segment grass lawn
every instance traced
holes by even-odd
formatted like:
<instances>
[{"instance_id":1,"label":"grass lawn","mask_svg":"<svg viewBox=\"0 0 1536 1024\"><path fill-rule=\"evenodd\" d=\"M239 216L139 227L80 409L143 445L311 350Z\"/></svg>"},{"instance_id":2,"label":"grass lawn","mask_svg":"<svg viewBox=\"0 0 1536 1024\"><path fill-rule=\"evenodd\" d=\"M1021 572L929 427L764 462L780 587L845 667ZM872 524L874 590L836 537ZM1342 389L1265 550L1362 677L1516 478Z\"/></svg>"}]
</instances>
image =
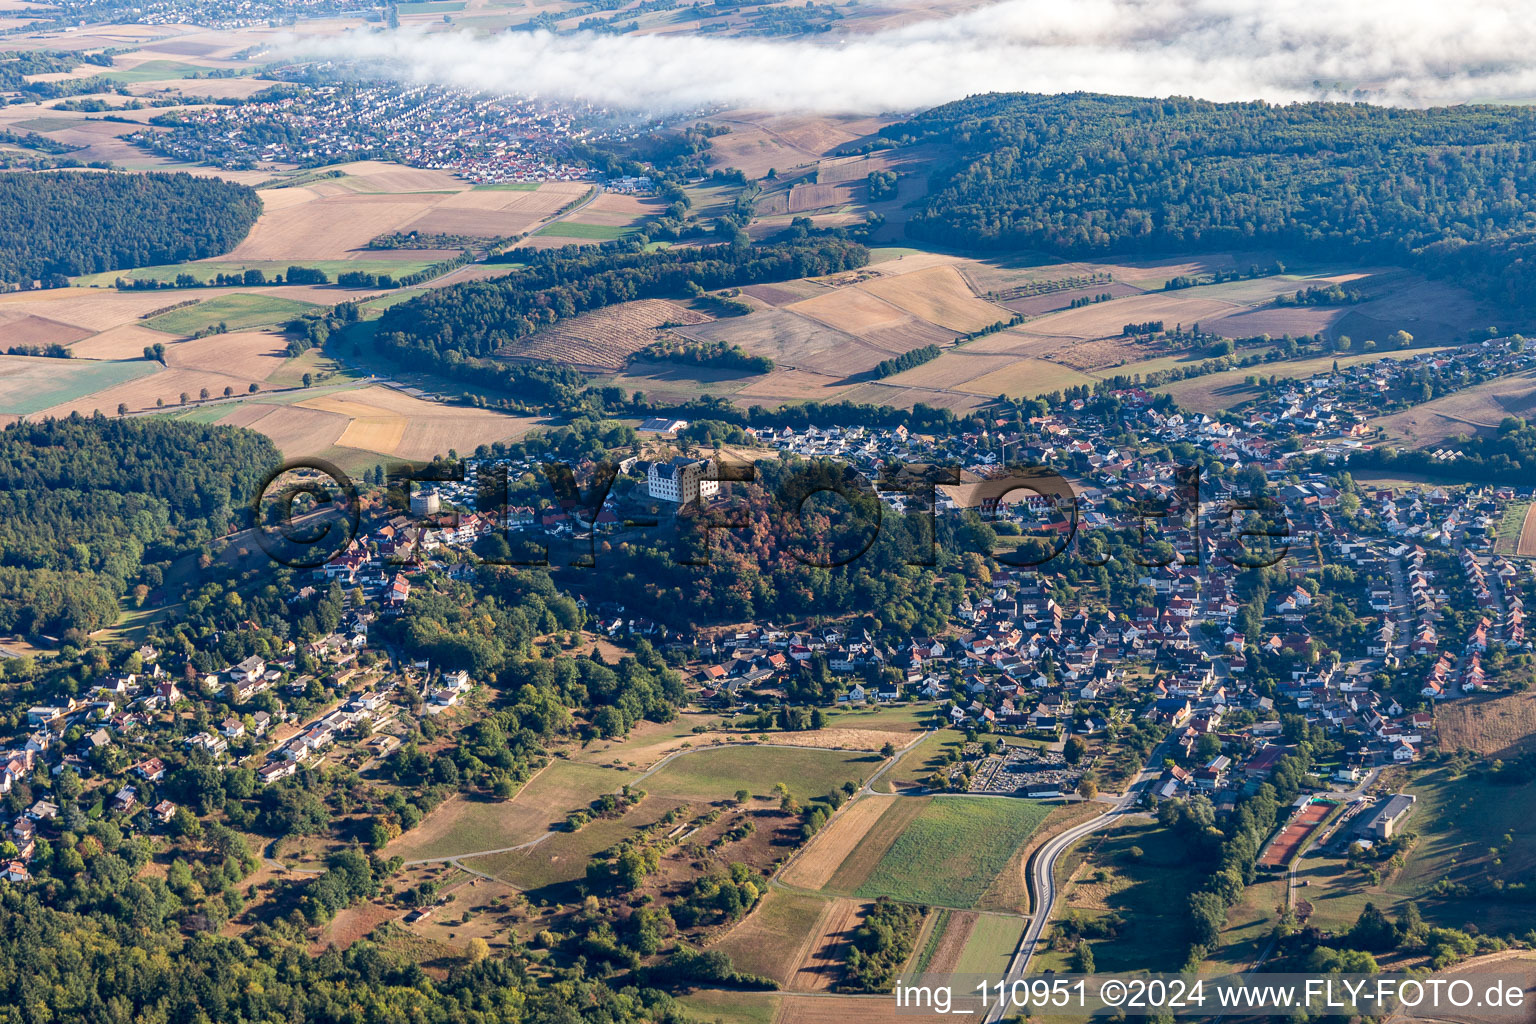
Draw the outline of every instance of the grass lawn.
<instances>
[{"instance_id":1,"label":"grass lawn","mask_svg":"<svg viewBox=\"0 0 1536 1024\"><path fill-rule=\"evenodd\" d=\"M1154 822L1136 820L1085 837L1058 868L1059 915L1075 913L1092 920L1118 914L1126 923L1115 936L1091 941L1099 972L1176 971L1184 964L1189 942L1187 912L1188 895L1207 880L1205 866L1192 863L1186 849L1173 833ZM1069 952L1047 949L1033 969L1069 970L1073 959Z\"/></svg>"},{"instance_id":2,"label":"grass lawn","mask_svg":"<svg viewBox=\"0 0 1536 1024\"><path fill-rule=\"evenodd\" d=\"M1406 790L1419 798L1405 828L1420 835L1400 875L1386 884L1389 890L1405 896L1424 896L1440 878L1490 891L1493 880L1529 881L1536 867L1536 784L1502 785L1485 776L1456 776L1446 767L1418 776Z\"/></svg>"},{"instance_id":3,"label":"grass lawn","mask_svg":"<svg viewBox=\"0 0 1536 1024\"><path fill-rule=\"evenodd\" d=\"M1037 829L1049 812L1047 805L1020 799L954 796L934 798L900 835L855 894L864 899L883 895L904 901L967 909L975 906L1020 845Z\"/></svg>"},{"instance_id":4,"label":"grass lawn","mask_svg":"<svg viewBox=\"0 0 1536 1024\"><path fill-rule=\"evenodd\" d=\"M472 190L479 191L536 191L541 185L537 182L504 182L500 183L491 183L475 185Z\"/></svg>"},{"instance_id":5,"label":"grass lawn","mask_svg":"<svg viewBox=\"0 0 1536 1024\"><path fill-rule=\"evenodd\" d=\"M947 752L959 753L964 745L964 737L962 733L946 729L934 733L900 756L899 761L874 784L876 791L891 793L906 789L923 787L926 779L942 766Z\"/></svg>"},{"instance_id":6,"label":"grass lawn","mask_svg":"<svg viewBox=\"0 0 1536 1024\"><path fill-rule=\"evenodd\" d=\"M991 978L1002 978L1023 934L1025 923L1022 918L996 915L982 915L977 921L963 948L955 969L957 974L981 974Z\"/></svg>"},{"instance_id":7,"label":"grass lawn","mask_svg":"<svg viewBox=\"0 0 1536 1024\"><path fill-rule=\"evenodd\" d=\"M536 838L564 819L568 812L583 807L604 793L617 791L623 784L623 772L557 759L522 788L514 797L506 801L453 799L437 809L413 830L395 841L388 849L390 856L398 855L407 860L437 858L513 846Z\"/></svg>"},{"instance_id":8,"label":"grass lawn","mask_svg":"<svg viewBox=\"0 0 1536 1024\"><path fill-rule=\"evenodd\" d=\"M693 1019L724 1024L773 1024L783 998L776 993L711 990L696 990L685 996L678 997L677 1001Z\"/></svg>"},{"instance_id":9,"label":"grass lawn","mask_svg":"<svg viewBox=\"0 0 1536 1024\"><path fill-rule=\"evenodd\" d=\"M585 224L579 222L557 221L533 233L539 236L560 237L587 240L614 240L639 230L638 225L620 226Z\"/></svg>"},{"instance_id":10,"label":"grass lawn","mask_svg":"<svg viewBox=\"0 0 1536 1024\"><path fill-rule=\"evenodd\" d=\"M1507 507L1497 527L1494 545L1494 552L1513 556L1517 552L1519 538L1530 502L1514 502Z\"/></svg>"},{"instance_id":11,"label":"grass lawn","mask_svg":"<svg viewBox=\"0 0 1536 1024\"><path fill-rule=\"evenodd\" d=\"M1222 929L1220 944L1203 962L1202 972L1221 973L1247 971L1265 948L1286 898L1286 883L1284 879L1272 879L1247 886L1239 902L1228 910L1227 925Z\"/></svg>"},{"instance_id":12,"label":"grass lawn","mask_svg":"<svg viewBox=\"0 0 1536 1024\"><path fill-rule=\"evenodd\" d=\"M120 83L137 83L185 78L200 71L206 70L195 65L173 60L156 59L143 62L133 68L104 70L101 77Z\"/></svg>"},{"instance_id":13,"label":"grass lawn","mask_svg":"<svg viewBox=\"0 0 1536 1024\"><path fill-rule=\"evenodd\" d=\"M360 304L362 315L365 319L380 316L384 310L416 297L426 292L427 288L410 288L397 291L368 300Z\"/></svg>"},{"instance_id":14,"label":"grass lawn","mask_svg":"<svg viewBox=\"0 0 1536 1024\"><path fill-rule=\"evenodd\" d=\"M679 756L637 785L655 795L692 800L717 800L731 797L737 790L744 789L754 796L769 796L777 783L784 782L793 797L802 802L825 794L849 781L859 785L884 762L878 754L797 748L747 745L702 749Z\"/></svg>"},{"instance_id":15,"label":"grass lawn","mask_svg":"<svg viewBox=\"0 0 1536 1024\"><path fill-rule=\"evenodd\" d=\"M312 348L288 360L268 378L267 383L274 387L298 387L302 385L304 374L311 373L313 381L331 384L359 380L358 375L318 349Z\"/></svg>"},{"instance_id":16,"label":"grass lawn","mask_svg":"<svg viewBox=\"0 0 1536 1024\"><path fill-rule=\"evenodd\" d=\"M596 818L576 832L559 832L529 849L466 859L464 863L477 870L492 874L523 890L536 890L551 886L552 892L538 894L538 898L550 898L564 901L575 896L569 884L584 878L587 865L595 855L614 846L662 818L666 813L684 802L651 794L632 810L616 818Z\"/></svg>"},{"instance_id":17,"label":"grass lawn","mask_svg":"<svg viewBox=\"0 0 1536 1024\"><path fill-rule=\"evenodd\" d=\"M876 707L834 709L827 717L827 728L862 729L886 731L905 731L918 732L929 727L940 710L931 705L906 704Z\"/></svg>"},{"instance_id":18,"label":"grass lawn","mask_svg":"<svg viewBox=\"0 0 1536 1024\"><path fill-rule=\"evenodd\" d=\"M218 297L160 315L146 322L144 326L172 334L187 335L224 323L230 332L285 321L306 311L318 308L315 304L259 294L236 293Z\"/></svg>"}]
</instances>

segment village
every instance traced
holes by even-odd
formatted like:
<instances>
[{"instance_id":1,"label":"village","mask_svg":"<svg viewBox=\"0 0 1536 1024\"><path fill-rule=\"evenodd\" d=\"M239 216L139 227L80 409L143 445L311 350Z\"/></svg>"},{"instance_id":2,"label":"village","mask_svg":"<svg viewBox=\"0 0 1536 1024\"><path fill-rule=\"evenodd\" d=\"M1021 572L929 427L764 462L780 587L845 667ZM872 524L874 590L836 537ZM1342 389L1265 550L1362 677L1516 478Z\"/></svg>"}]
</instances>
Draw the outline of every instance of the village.
<instances>
[{"instance_id":1,"label":"village","mask_svg":"<svg viewBox=\"0 0 1536 1024\"><path fill-rule=\"evenodd\" d=\"M593 169L570 157L571 147L629 135L645 125L594 108L568 109L535 99L487 96L441 86L409 86L382 83L310 85L284 82L270 87L237 104L208 106L154 121L170 131L147 130L129 137L132 142L162 156L213 163L226 169L278 164L311 167L358 159L389 158L410 166L450 172L476 184L586 180L596 176ZM636 191L633 182L617 191Z\"/></svg>"},{"instance_id":2,"label":"village","mask_svg":"<svg viewBox=\"0 0 1536 1024\"><path fill-rule=\"evenodd\" d=\"M1500 684L1500 669L1530 650L1522 619L1533 578L1530 563L1492 552L1493 529L1524 494L1511 487L1338 487L1341 460L1358 445L1359 406L1370 382L1413 373L1415 362L1498 358L1477 348L1388 361L1283 386L1264 409L1236 423L1171 411L1140 390L1113 392L1113 420L1079 400L1011 431L938 438L858 427L748 431L761 451L840 459L876 479L889 462L962 465L962 483L938 487L935 515L981 515L1004 535L1074 536L1080 555L1087 538L1150 526L1147 563L1075 607L1063 604L1047 574L998 562L984 580L971 580L942 633L888 639L837 624L681 630L620 604L579 601L591 633L622 645L643 638L685 668L694 705L733 717L787 708L797 675L823 672L838 682L834 706L929 705L936 726L966 733L966 752L926 782L930 787L996 795L1084 797L1123 782L1143 765L1123 737L1151 735L1168 755L1152 791L1157 801L1202 794L1223 810L1254 791L1300 738L1325 737L1336 749L1318 769L1321 786L1353 793L1381 767L1415 762L1435 730L1434 706ZM663 515L722 494L717 463L678 439L686 421L642 423L638 448L620 459L621 481L594 511L548 497L535 504L478 510L482 482L504 467L510 478L540 470L535 458L469 458L462 482L415 486L408 507L377 517L347 548L318 569L296 599L337 584L363 601L325 637L207 674L148 646L82 698L32 709L0 758L0 794L36 772L71 773L100 795L103 812L145 831L169 829L178 807L153 791L177 760L251 769L259 787L332 757L360 763L396 748L402 715L430 716L453 708L481 681L425 663L398 666L392 653L369 644L369 624L406 613L414 589L474 572L473 545L493 533L561 541L619 534L637 513ZM1271 581L1256 587L1232 568L1239 553L1223 506L1239 497L1231 477L1202 481L1197 504L1180 504L1183 466L1125 442L1146 430L1259 481L1284 509L1282 545L1264 565ZM976 483L1000 475L1005 454L1046 464L1073 482L1075 512L1038 495L978 500ZM15 848L6 876L21 881L40 829L50 829L58 807L45 799L15 811L4 825ZM1159 525L1138 502L1172 502ZM911 495L885 490L881 500L904 509Z\"/></svg>"}]
</instances>

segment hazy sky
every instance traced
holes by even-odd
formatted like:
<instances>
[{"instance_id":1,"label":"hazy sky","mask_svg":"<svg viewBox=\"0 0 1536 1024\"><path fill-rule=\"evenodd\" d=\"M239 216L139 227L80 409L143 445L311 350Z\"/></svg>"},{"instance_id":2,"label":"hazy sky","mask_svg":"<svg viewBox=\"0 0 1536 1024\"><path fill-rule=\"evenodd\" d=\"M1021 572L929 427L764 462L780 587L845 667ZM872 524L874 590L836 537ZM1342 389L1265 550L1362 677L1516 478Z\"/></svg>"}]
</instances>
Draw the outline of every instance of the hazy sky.
<instances>
[{"instance_id":1,"label":"hazy sky","mask_svg":"<svg viewBox=\"0 0 1536 1024\"><path fill-rule=\"evenodd\" d=\"M1509 0L1359 0L1342 6L1287 0L1004 0L986 8L881 32L811 41L680 36L607 36L518 32L479 38L467 32L364 31L294 42L296 55L368 57L388 60L402 78L662 112L722 103L760 109L858 113L910 110L993 90L1052 92L1082 90L1141 95L1192 95L1217 100L1339 97L1332 86L1368 88L1372 102L1419 106L1480 100L1522 100L1536 97L1536 19Z\"/></svg>"}]
</instances>

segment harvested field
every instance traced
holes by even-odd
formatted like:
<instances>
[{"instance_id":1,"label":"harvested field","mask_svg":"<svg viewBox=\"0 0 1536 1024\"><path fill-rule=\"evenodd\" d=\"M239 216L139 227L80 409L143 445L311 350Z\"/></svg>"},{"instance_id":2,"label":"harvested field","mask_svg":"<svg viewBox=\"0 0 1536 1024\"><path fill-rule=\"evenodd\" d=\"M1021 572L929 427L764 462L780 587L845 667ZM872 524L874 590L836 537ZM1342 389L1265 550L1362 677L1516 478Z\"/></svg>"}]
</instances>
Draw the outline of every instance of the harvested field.
<instances>
[{"instance_id":1,"label":"harvested field","mask_svg":"<svg viewBox=\"0 0 1536 1024\"><path fill-rule=\"evenodd\" d=\"M658 198L604 192L579 212L580 221L587 224L618 227L625 227L649 218L659 216L666 212L667 204Z\"/></svg>"},{"instance_id":2,"label":"harvested field","mask_svg":"<svg viewBox=\"0 0 1536 1024\"><path fill-rule=\"evenodd\" d=\"M840 288L785 307L837 330L860 335L876 329L893 327L911 322L913 318L905 311L874 295L856 288Z\"/></svg>"},{"instance_id":3,"label":"harvested field","mask_svg":"<svg viewBox=\"0 0 1536 1024\"><path fill-rule=\"evenodd\" d=\"M1419 447L1437 444L1451 437L1494 429L1507 416L1526 417L1536 415L1536 371L1528 371L1488 381L1374 421L1374 425L1381 427L1389 438Z\"/></svg>"},{"instance_id":4,"label":"harvested field","mask_svg":"<svg viewBox=\"0 0 1536 1024\"><path fill-rule=\"evenodd\" d=\"M99 409L103 414L113 415L120 404L126 405L129 411L144 411L163 407L169 409L179 406L181 394L185 392L194 403L203 388L207 388L211 395L220 395L225 387L230 387L237 393L247 393L250 384L261 382L256 379L200 369L176 368L163 369L155 362L140 360L131 362L91 362L87 365L136 368L139 374L118 385L92 391L88 394L58 403L42 411L41 415L64 416L77 411L86 416Z\"/></svg>"},{"instance_id":5,"label":"harvested field","mask_svg":"<svg viewBox=\"0 0 1536 1024\"><path fill-rule=\"evenodd\" d=\"M832 874L823 887L830 891L852 893L864 885L871 873L904 831L927 807L932 799L927 797L899 797L884 801L884 811L874 824L865 830L861 841L851 847L847 855Z\"/></svg>"},{"instance_id":6,"label":"harvested field","mask_svg":"<svg viewBox=\"0 0 1536 1024\"><path fill-rule=\"evenodd\" d=\"M891 162L888 153L873 153L857 156L822 160L817 166L817 183L827 184L864 181L870 173L887 169Z\"/></svg>"},{"instance_id":7,"label":"harvested field","mask_svg":"<svg viewBox=\"0 0 1536 1024\"><path fill-rule=\"evenodd\" d=\"M1142 290L1130 285L1119 282L1108 282L1078 288L1016 298L996 300L1000 305L1028 317L1040 316L1048 313L1070 309L1073 300L1081 298L1093 298L1105 293L1117 298L1140 294Z\"/></svg>"},{"instance_id":8,"label":"harvested field","mask_svg":"<svg viewBox=\"0 0 1536 1024\"><path fill-rule=\"evenodd\" d=\"M787 204L787 212L793 214L822 209L848 201L851 197L848 193L848 186L839 187L829 184L796 184L790 189Z\"/></svg>"},{"instance_id":9,"label":"harvested field","mask_svg":"<svg viewBox=\"0 0 1536 1024\"><path fill-rule=\"evenodd\" d=\"M813 935L808 952L790 977L788 987L791 991L822 992L829 990L842 977L847 946L867 909L867 904L848 899L838 899L833 902L828 912L819 919L819 934Z\"/></svg>"},{"instance_id":10,"label":"harvested field","mask_svg":"<svg viewBox=\"0 0 1536 1024\"><path fill-rule=\"evenodd\" d=\"M1450 752L1465 749L1489 757L1512 758L1536 747L1536 694L1529 691L1498 696L1479 694L1437 705L1435 709L1435 727L1441 751ZM1526 522L1529 529L1532 515L1528 512Z\"/></svg>"},{"instance_id":11,"label":"harvested field","mask_svg":"<svg viewBox=\"0 0 1536 1024\"><path fill-rule=\"evenodd\" d=\"M827 286L804 279L772 284L747 285L741 289L744 293L771 306L785 306L822 295L829 294L830 290Z\"/></svg>"},{"instance_id":12,"label":"harvested field","mask_svg":"<svg viewBox=\"0 0 1536 1024\"><path fill-rule=\"evenodd\" d=\"M782 171L819 162L826 153L875 131L889 119L810 115L778 115L732 110L707 118L709 122L727 124L731 132L713 139L707 155L711 167L738 167L750 177L761 178L771 167Z\"/></svg>"},{"instance_id":13,"label":"harvested field","mask_svg":"<svg viewBox=\"0 0 1536 1024\"><path fill-rule=\"evenodd\" d=\"M224 259L229 260L284 260L341 259L361 250L365 253L367 242L378 235L402 230L435 205L433 196L402 194L344 195L320 198L263 212L247 238Z\"/></svg>"},{"instance_id":14,"label":"harvested field","mask_svg":"<svg viewBox=\"0 0 1536 1024\"><path fill-rule=\"evenodd\" d=\"M262 331L236 331L173 344L166 348L166 361L169 368L196 369L256 381L265 381L289 359L286 337L281 331Z\"/></svg>"},{"instance_id":15,"label":"harvested field","mask_svg":"<svg viewBox=\"0 0 1536 1024\"><path fill-rule=\"evenodd\" d=\"M871 368L889 354L852 335L785 309L762 309L743 317L733 317L703 325L678 329L677 333L693 339L739 345L751 354L767 356L786 369L809 370L839 378Z\"/></svg>"},{"instance_id":16,"label":"harvested field","mask_svg":"<svg viewBox=\"0 0 1536 1024\"><path fill-rule=\"evenodd\" d=\"M141 360L144 347L159 343L169 346L175 343L176 337L133 324L125 324L91 336L70 346L71 353L75 358L109 360Z\"/></svg>"},{"instance_id":17,"label":"harvested field","mask_svg":"<svg viewBox=\"0 0 1536 1024\"><path fill-rule=\"evenodd\" d=\"M973 331L1010 318L1012 312L977 298L954 267L945 265L867 281L857 286L923 319L954 331Z\"/></svg>"},{"instance_id":18,"label":"harvested field","mask_svg":"<svg viewBox=\"0 0 1536 1024\"><path fill-rule=\"evenodd\" d=\"M84 328L28 313L10 312L0 314L0 347L7 348L18 345L46 346L56 344L69 345L88 336L91 332Z\"/></svg>"},{"instance_id":19,"label":"harvested field","mask_svg":"<svg viewBox=\"0 0 1536 1024\"><path fill-rule=\"evenodd\" d=\"M781 986L789 986L801 965L812 951L813 943L823 935L822 922L833 906L833 901L772 889L750 915L711 948L727 953L738 970L775 979Z\"/></svg>"},{"instance_id":20,"label":"harvested field","mask_svg":"<svg viewBox=\"0 0 1536 1024\"><path fill-rule=\"evenodd\" d=\"M1006 394L1012 397L1031 397L1095 382L1096 378L1069 367L1040 359L1020 359L1001 369L996 370L956 386L960 390L986 397Z\"/></svg>"},{"instance_id":21,"label":"harvested field","mask_svg":"<svg viewBox=\"0 0 1536 1024\"><path fill-rule=\"evenodd\" d=\"M561 362L579 369L596 372L620 370L628 363L631 355L656 340L663 324L696 325L711 322L709 316L678 303L662 299L649 299L621 304L587 312L505 346L498 354L505 358Z\"/></svg>"},{"instance_id":22,"label":"harvested field","mask_svg":"<svg viewBox=\"0 0 1536 1024\"><path fill-rule=\"evenodd\" d=\"M161 291L121 292L114 290L69 288L27 292L16 292L0 295L0 316L33 314L46 319L84 328L89 333L104 331L112 327L135 322L145 313L162 308L176 300Z\"/></svg>"},{"instance_id":23,"label":"harvested field","mask_svg":"<svg viewBox=\"0 0 1536 1024\"><path fill-rule=\"evenodd\" d=\"M981 407L988 401L984 398L956 391L944 391L918 387L906 387L878 382L872 382L838 394L838 399L860 404L889 405L898 408L911 409L919 402L934 408L948 408L956 412L967 411Z\"/></svg>"},{"instance_id":24,"label":"harvested field","mask_svg":"<svg viewBox=\"0 0 1536 1024\"><path fill-rule=\"evenodd\" d=\"M320 396L297 403L291 410L320 412L339 416L351 439L341 440L341 430L330 443L361 450L424 462L451 449L470 451L480 444L521 437L537 422L533 418L512 416L485 410L426 401L380 386ZM259 420L255 428L271 435L287 455L316 454L318 450L290 450L277 437L269 434L270 417ZM360 421L355 430L349 421Z\"/></svg>"},{"instance_id":25,"label":"harvested field","mask_svg":"<svg viewBox=\"0 0 1536 1024\"><path fill-rule=\"evenodd\" d=\"M1520 532L1516 549L1516 553L1522 557L1536 557L1536 502L1527 507Z\"/></svg>"},{"instance_id":26,"label":"harvested field","mask_svg":"<svg viewBox=\"0 0 1536 1024\"><path fill-rule=\"evenodd\" d=\"M269 437L287 457L294 457L319 454L334 445L348 424L347 417L336 414L292 405L273 405L269 412L241 425L255 429ZM235 416L244 419L247 414L243 409L230 414L223 422L234 422Z\"/></svg>"},{"instance_id":27,"label":"harvested field","mask_svg":"<svg viewBox=\"0 0 1536 1024\"><path fill-rule=\"evenodd\" d=\"M941 389L946 388L962 388L968 382L1006 369L1019 361L1019 357L1009 354L994 354L964 346L944 351L939 357L883 379L879 383L892 387L910 386ZM998 394L994 389L988 397Z\"/></svg>"},{"instance_id":28,"label":"harvested field","mask_svg":"<svg viewBox=\"0 0 1536 1024\"><path fill-rule=\"evenodd\" d=\"M109 405L93 404L87 396L132 387L128 382L159 370L158 364L144 361L116 362L13 356L0 356L0 414L22 416L51 412L62 407L63 411L53 415L65 415L76 406L88 406L80 411L87 413L98 406L108 413L116 412L116 401Z\"/></svg>"},{"instance_id":29,"label":"harvested field","mask_svg":"<svg viewBox=\"0 0 1536 1024\"><path fill-rule=\"evenodd\" d=\"M734 392L733 398L738 406L764 405L770 407L775 404L811 401L834 401L848 396L837 389L842 383L842 379L828 374L797 370L779 369L765 376L752 379L747 385Z\"/></svg>"},{"instance_id":30,"label":"harvested field","mask_svg":"<svg viewBox=\"0 0 1536 1024\"><path fill-rule=\"evenodd\" d=\"M1202 297L1203 289L1192 288L1171 292L1156 292L1130 296L1110 302L1071 309L1041 317L1029 324L1031 332L1080 339L1120 337L1125 324L1162 320L1171 329L1177 324L1189 325L1198 322L1203 326L1220 315L1241 311L1243 307L1231 302Z\"/></svg>"},{"instance_id":31,"label":"harvested field","mask_svg":"<svg viewBox=\"0 0 1536 1024\"><path fill-rule=\"evenodd\" d=\"M875 752L881 750L887 741L898 748L913 739L911 733L872 729L844 728L834 726L824 729L770 734L775 745L825 747L842 750Z\"/></svg>"},{"instance_id":32,"label":"harvested field","mask_svg":"<svg viewBox=\"0 0 1536 1024\"><path fill-rule=\"evenodd\" d=\"M1284 868L1298 855L1313 832L1327 817L1336 805L1332 803L1313 800L1306 803L1284 826L1262 853L1257 862L1260 867L1274 869Z\"/></svg>"},{"instance_id":33,"label":"harvested field","mask_svg":"<svg viewBox=\"0 0 1536 1024\"><path fill-rule=\"evenodd\" d=\"M928 345L949 346L954 338L953 333L933 324L914 318L909 318L904 322L894 326L878 328L864 331L861 336L868 343L882 350L897 354Z\"/></svg>"},{"instance_id":34,"label":"harvested field","mask_svg":"<svg viewBox=\"0 0 1536 1024\"><path fill-rule=\"evenodd\" d=\"M782 873L781 878L786 884L809 889L821 889L827 886L840 866L857 847L864 843L868 834L882 815L891 809L889 799L867 796L847 805L834 819L832 823L815 836L810 844L801 851Z\"/></svg>"},{"instance_id":35,"label":"harvested field","mask_svg":"<svg viewBox=\"0 0 1536 1024\"><path fill-rule=\"evenodd\" d=\"M1265 307L1235 312L1200 321L1200 329L1236 339L1249 338L1267 334L1277 338L1287 334L1302 337L1318 334L1334 337L1343 332L1333 329L1344 315L1344 309L1337 307L1308 306L1304 307Z\"/></svg>"}]
</instances>

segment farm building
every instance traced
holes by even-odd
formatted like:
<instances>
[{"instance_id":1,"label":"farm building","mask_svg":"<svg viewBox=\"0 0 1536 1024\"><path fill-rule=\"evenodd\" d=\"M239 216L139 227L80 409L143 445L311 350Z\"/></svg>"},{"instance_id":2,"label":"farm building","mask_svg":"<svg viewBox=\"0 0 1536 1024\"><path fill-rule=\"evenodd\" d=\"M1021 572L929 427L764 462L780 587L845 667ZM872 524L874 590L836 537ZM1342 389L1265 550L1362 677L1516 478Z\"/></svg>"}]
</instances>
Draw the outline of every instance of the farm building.
<instances>
[{"instance_id":1,"label":"farm building","mask_svg":"<svg viewBox=\"0 0 1536 1024\"><path fill-rule=\"evenodd\" d=\"M1383 840L1391 837L1407 819L1416 802L1416 796L1409 794L1396 794L1386 801L1365 824L1363 831L1374 838Z\"/></svg>"}]
</instances>

